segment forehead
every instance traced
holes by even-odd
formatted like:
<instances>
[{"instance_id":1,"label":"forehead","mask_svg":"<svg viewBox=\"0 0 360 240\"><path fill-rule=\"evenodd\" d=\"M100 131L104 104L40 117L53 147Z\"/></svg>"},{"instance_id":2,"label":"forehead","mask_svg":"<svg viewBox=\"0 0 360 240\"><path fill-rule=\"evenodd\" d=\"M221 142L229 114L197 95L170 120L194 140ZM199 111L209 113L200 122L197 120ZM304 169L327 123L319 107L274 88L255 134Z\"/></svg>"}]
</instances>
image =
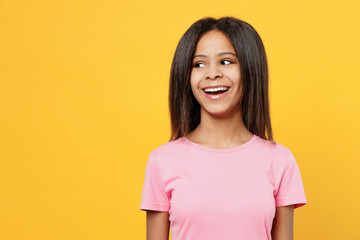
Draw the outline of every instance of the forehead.
<instances>
[{"instance_id":1,"label":"forehead","mask_svg":"<svg viewBox=\"0 0 360 240\"><path fill-rule=\"evenodd\" d=\"M204 34L199 40L196 47L195 52L197 54L204 53L215 53L224 51L228 52L232 52L235 53L235 50L230 40L225 34L218 30L213 30Z\"/></svg>"}]
</instances>

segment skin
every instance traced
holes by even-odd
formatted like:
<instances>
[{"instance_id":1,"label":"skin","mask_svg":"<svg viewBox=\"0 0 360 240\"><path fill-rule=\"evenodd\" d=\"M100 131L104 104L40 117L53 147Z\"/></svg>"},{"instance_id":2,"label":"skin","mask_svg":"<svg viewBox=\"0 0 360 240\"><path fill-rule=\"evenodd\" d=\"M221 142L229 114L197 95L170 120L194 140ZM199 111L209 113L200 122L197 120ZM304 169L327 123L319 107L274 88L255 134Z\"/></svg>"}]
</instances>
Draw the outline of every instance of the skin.
<instances>
[{"instance_id":1,"label":"skin","mask_svg":"<svg viewBox=\"0 0 360 240\"><path fill-rule=\"evenodd\" d=\"M240 65L236 55L235 49L227 37L221 31L210 31L202 36L199 41L196 48L193 61L193 67L190 78L191 87L194 95L201 107L201 121L197 128L185 137L192 141L204 146L211 148L221 149L232 148L242 144L250 140L253 135L245 126L243 122L240 106L242 86L240 76ZM225 85L230 86L227 95L221 99L213 100L206 98L201 88L215 85Z\"/></svg>"},{"instance_id":2,"label":"skin","mask_svg":"<svg viewBox=\"0 0 360 240\"><path fill-rule=\"evenodd\" d=\"M276 211L271 232L272 239L275 240L293 240L293 233L294 211L294 205L290 205L286 206L276 207Z\"/></svg>"},{"instance_id":3,"label":"skin","mask_svg":"<svg viewBox=\"0 0 360 240\"><path fill-rule=\"evenodd\" d=\"M169 213L167 212L155 211L147 210L146 219L147 224L147 228L146 239L149 240L168 240L169 238L170 225L169 218Z\"/></svg>"},{"instance_id":4,"label":"skin","mask_svg":"<svg viewBox=\"0 0 360 240\"><path fill-rule=\"evenodd\" d=\"M193 61L193 67L190 78L192 92L199 103L201 107L201 121L197 128L187 135L185 137L194 142L210 148L221 149L232 148L243 144L251 139L253 135L245 126L243 122L240 106L242 96L241 93L242 90L240 66L235 50L229 39L221 32L217 30L212 30L201 37L196 48ZM276 211L271 232L273 240L293 240L293 224L294 210L293 205L276 207ZM147 240L169 240L169 212L147 211ZM230 86L228 94L221 99L213 100L206 98L201 88L215 85L225 85Z\"/></svg>"}]
</instances>

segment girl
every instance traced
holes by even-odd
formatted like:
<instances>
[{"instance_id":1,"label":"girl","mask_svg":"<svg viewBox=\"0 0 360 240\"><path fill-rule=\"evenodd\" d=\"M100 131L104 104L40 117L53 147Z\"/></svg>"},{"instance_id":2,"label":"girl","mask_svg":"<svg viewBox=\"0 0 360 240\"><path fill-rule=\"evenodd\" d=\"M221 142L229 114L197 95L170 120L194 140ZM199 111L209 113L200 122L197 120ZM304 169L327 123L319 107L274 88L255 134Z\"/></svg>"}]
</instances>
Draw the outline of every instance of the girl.
<instances>
[{"instance_id":1,"label":"girl","mask_svg":"<svg viewBox=\"0 0 360 240\"><path fill-rule=\"evenodd\" d=\"M270 240L293 240L293 215L295 209L307 203L301 176L296 160L289 149L273 140L269 110L268 87L268 69L265 51L261 38L252 26L241 20L231 17L217 18L204 18L194 23L183 35L176 49L171 68L169 95L169 102L171 121L171 139L151 152L146 167L140 210L147 210L147 240L168 240L170 226L172 240Z\"/></svg>"}]
</instances>

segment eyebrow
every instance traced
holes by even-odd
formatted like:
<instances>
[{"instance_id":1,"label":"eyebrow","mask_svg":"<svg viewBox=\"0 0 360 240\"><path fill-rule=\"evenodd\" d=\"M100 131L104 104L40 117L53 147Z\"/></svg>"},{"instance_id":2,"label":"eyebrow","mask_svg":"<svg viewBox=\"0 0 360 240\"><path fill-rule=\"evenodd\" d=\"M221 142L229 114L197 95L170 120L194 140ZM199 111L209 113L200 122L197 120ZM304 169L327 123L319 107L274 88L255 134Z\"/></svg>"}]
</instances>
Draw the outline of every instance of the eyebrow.
<instances>
[{"instance_id":1,"label":"eyebrow","mask_svg":"<svg viewBox=\"0 0 360 240\"><path fill-rule=\"evenodd\" d=\"M229 55L228 54L235 56L236 57L237 57L236 54L235 54L232 52L220 52L222 53L218 53L217 56ZM199 57L205 58L209 56L201 54L199 55L195 55L194 58Z\"/></svg>"}]
</instances>

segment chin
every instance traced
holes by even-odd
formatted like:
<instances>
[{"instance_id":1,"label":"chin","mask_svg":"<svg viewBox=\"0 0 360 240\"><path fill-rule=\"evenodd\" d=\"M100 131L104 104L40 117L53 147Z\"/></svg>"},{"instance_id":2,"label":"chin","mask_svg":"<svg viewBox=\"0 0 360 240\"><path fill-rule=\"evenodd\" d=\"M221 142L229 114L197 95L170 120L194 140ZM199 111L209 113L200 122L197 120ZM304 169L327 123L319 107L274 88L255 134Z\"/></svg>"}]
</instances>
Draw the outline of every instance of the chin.
<instances>
[{"instance_id":1,"label":"chin","mask_svg":"<svg viewBox=\"0 0 360 240\"><path fill-rule=\"evenodd\" d=\"M231 111L229 110L231 109L209 109L205 111L208 113L208 114L213 116L219 118L227 117Z\"/></svg>"}]
</instances>

